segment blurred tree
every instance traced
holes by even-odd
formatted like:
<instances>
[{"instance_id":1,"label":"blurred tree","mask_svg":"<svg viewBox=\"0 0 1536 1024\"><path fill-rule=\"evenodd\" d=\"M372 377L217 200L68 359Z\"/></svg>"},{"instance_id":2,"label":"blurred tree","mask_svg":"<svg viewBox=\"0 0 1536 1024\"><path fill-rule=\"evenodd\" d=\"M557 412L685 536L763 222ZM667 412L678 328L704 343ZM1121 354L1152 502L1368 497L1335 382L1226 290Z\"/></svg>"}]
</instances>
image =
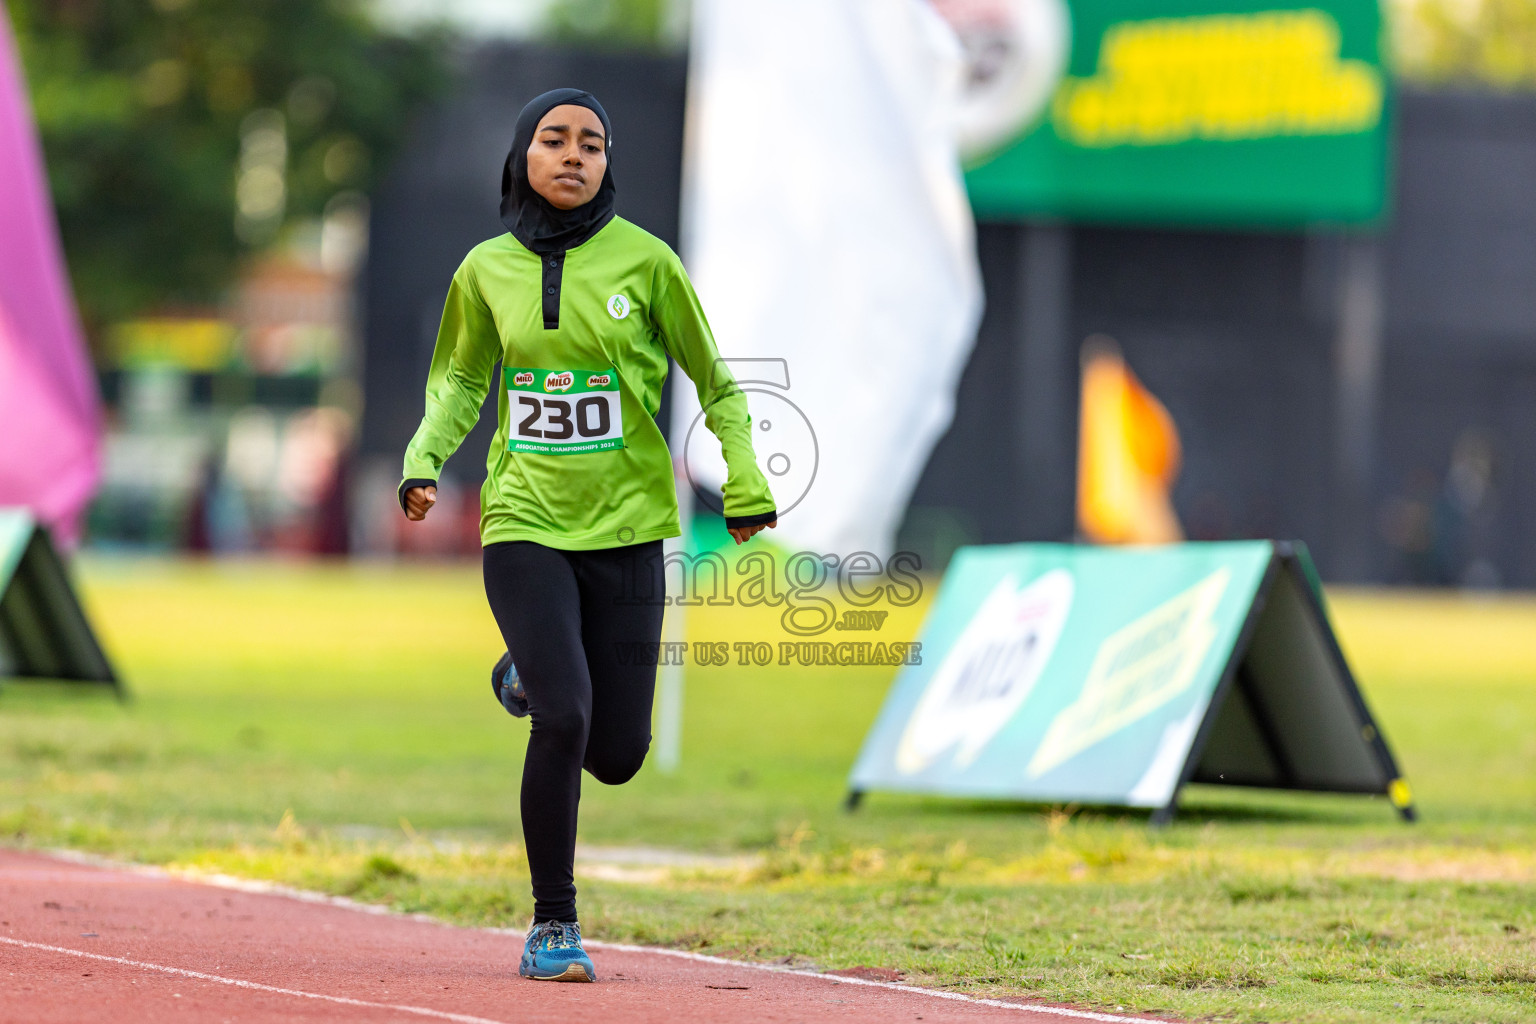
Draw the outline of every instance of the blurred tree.
<instances>
[{"instance_id":1,"label":"blurred tree","mask_svg":"<svg viewBox=\"0 0 1536 1024\"><path fill-rule=\"evenodd\" d=\"M1536 0L1394 0L1394 44L1398 73L1405 78L1432 84L1462 83L1490 85L1503 89L1536 89Z\"/></svg>"},{"instance_id":2,"label":"blurred tree","mask_svg":"<svg viewBox=\"0 0 1536 1024\"><path fill-rule=\"evenodd\" d=\"M361 0L4 0L16 32L45 152L66 252L83 317L93 337L103 326L160 305L216 301L235 273L243 254L272 242L285 223L319 215L338 194L368 190L404 134L409 110L446 81L439 37L408 39L384 35L366 18Z\"/></svg>"},{"instance_id":3,"label":"blurred tree","mask_svg":"<svg viewBox=\"0 0 1536 1024\"><path fill-rule=\"evenodd\" d=\"M553 39L609 48L667 49L684 46L687 5L683 0L553 0L545 14L544 33Z\"/></svg>"}]
</instances>

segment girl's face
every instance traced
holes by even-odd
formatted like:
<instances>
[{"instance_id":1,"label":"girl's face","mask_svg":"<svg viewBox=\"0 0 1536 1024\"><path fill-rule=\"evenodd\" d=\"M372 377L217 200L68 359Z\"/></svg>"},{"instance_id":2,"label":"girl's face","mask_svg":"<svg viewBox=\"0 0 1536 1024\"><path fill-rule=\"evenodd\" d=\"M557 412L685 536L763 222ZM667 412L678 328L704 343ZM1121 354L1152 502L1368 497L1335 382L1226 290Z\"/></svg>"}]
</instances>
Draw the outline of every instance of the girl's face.
<instances>
[{"instance_id":1,"label":"girl's face","mask_svg":"<svg viewBox=\"0 0 1536 1024\"><path fill-rule=\"evenodd\" d=\"M527 171L531 187L557 209L570 210L589 202L596 194L606 171L606 139L601 121L594 112L583 106L570 104L554 107L541 119L527 154Z\"/></svg>"}]
</instances>

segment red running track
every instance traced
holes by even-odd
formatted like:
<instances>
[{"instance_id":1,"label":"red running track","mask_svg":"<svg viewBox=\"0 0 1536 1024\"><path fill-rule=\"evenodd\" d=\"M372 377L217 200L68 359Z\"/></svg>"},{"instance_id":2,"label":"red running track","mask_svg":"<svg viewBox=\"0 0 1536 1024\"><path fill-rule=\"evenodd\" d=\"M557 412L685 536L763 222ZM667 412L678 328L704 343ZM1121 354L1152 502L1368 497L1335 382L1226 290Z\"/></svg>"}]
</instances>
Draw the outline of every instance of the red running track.
<instances>
[{"instance_id":1,"label":"red running track","mask_svg":"<svg viewBox=\"0 0 1536 1024\"><path fill-rule=\"evenodd\" d=\"M596 985L534 982L516 976L522 938L514 934L453 927L416 918L363 912L354 907L180 880L149 871L97 867L35 854L0 850L0 1021L4 1024L75 1024L92 1021L283 1022L457 1022L461 1024L711 1022L879 1022L1063 1024L1070 1020L1141 1021L1146 1020L1050 1007L952 998L912 989L645 949L590 943L600 979Z\"/></svg>"}]
</instances>

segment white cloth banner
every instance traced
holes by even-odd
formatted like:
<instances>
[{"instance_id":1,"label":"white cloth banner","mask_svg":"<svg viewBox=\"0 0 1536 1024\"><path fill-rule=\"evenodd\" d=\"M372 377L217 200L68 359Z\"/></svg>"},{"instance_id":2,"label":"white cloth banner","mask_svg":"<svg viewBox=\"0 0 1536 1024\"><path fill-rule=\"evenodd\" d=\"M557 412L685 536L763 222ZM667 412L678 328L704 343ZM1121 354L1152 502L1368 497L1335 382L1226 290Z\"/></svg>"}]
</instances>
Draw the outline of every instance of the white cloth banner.
<instances>
[{"instance_id":1,"label":"white cloth banner","mask_svg":"<svg viewBox=\"0 0 1536 1024\"><path fill-rule=\"evenodd\" d=\"M956 387L974 340L982 301L971 214L963 185L956 138L963 57L953 32L924 0L697 0L694 15L684 191L683 254L723 353L748 393L758 459L772 485L781 516L775 541L821 553L890 552L905 506L935 443L951 421ZM674 388L673 453L715 509L725 468L716 443L703 426L691 387Z\"/></svg>"}]
</instances>

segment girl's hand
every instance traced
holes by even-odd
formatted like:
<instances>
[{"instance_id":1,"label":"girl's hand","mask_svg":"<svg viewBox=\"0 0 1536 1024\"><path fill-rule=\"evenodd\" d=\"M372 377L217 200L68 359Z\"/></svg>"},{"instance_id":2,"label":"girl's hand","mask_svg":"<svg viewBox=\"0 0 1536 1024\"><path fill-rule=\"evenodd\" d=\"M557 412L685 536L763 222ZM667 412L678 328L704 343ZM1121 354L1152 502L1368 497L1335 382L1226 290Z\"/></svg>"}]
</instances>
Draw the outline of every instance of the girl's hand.
<instances>
[{"instance_id":1,"label":"girl's hand","mask_svg":"<svg viewBox=\"0 0 1536 1024\"><path fill-rule=\"evenodd\" d=\"M745 527L729 528L729 532L738 546L766 527L771 528L776 528L777 523L776 519L768 523Z\"/></svg>"},{"instance_id":2,"label":"girl's hand","mask_svg":"<svg viewBox=\"0 0 1536 1024\"><path fill-rule=\"evenodd\" d=\"M409 488L405 493L406 514L409 521L422 521L437 499L436 486L418 487Z\"/></svg>"}]
</instances>

